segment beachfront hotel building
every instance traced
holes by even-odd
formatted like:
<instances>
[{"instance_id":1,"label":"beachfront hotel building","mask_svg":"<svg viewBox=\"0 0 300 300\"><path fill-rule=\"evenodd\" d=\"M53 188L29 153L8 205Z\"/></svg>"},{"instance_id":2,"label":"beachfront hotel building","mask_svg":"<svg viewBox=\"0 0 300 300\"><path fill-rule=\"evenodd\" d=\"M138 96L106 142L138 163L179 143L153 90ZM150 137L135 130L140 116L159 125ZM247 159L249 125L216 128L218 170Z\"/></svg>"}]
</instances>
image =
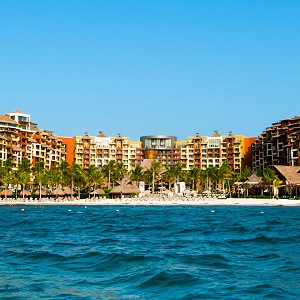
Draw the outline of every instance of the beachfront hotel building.
<instances>
[{"instance_id":1,"label":"beachfront hotel building","mask_svg":"<svg viewBox=\"0 0 300 300\"><path fill-rule=\"evenodd\" d=\"M206 169L210 167L220 167L225 161L231 166L235 174L240 174L244 166L249 166L254 171L263 170L268 166L277 165L300 166L300 117L288 118L275 123L270 127L266 128L258 138L235 135L231 132L226 135L222 135L215 131L209 136L202 136L198 133L193 136L189 136L185 141L178 141L176 136L158 135L142 136L139 141L131 141L129 137L124 137L119 134L107 137L101 130L97 136L90 136L87 132L80 136L68 137L59 137L54 135L52 131L39 129L36 124L31 121L31 116L19 110L0 116L0 160L4 161L11 157L15 168L26 158L34 165L42 160L48 169L58 166L65 159L71 164L76 161L83 169L87 169L92 165L97 167L105 165L112 160L118 164L122 163L127 170L132 170L137 166L141 165L145 159L155 159L159 161L167 168L180 164L184 170L190 170L194 168Z\"/></svg>"},{"instance_id":2,"label":"beachfront hotel building","mask_svg":"<svg viewBox=\"0 0 300 300\"><path fill-rule=\"evenodd\" d=\"M199 133L192 137L188 137L187 141L177 141L176 136L167 136L161 135L145 136L141 137L142 147L141 151L144 155L144 159L156 159L162 163L164 167L168 168L179 164L186 170L190 170L194 168L206 169L213 166L215 167L219 167L226 161L232 168L235 173L239 174L243 166L247 164L247 165L251 166L251 144L254 140L254 138L249 138L240 135L236 136L231 132L226 136L222 136L216 131L210 136L200 136Z\"/></svg>"},{"instance_id":3,"label":"beachfront hotel building","mask_svg":"<svg viewBox=\"0 0 300 300\"><path fill-rule=\"evenodd\" d=\"M0 160L4 161L11 157L13 163L13 167L16 168L25 158L29 160L32 165L35 166L37 162L43 161L46 169L55 168L60 162L66 159L66 151L65 146L61 140L50 131L38 129L37 124L31 122L31 116L19 110L16 110L11 113L0 115Z\"/></svg>"},{"instance_id":4,"label":"beachfront hotel building","mask_svg":"<svg viewBox=\"0 0 300 300\"><path fill-rule=\"evenodd\" d=\"M132 141L127 137L123 137L119 134L115 137L107 137L101 132L96 136L91 136L87 133L81 136L77 136L70 138L61 138L66 145L67 149L67 160L71 165L74 161L84 169L88 169L92 164L97 167L105 165L111 160L115 161L118 164L122 163L127 170L132 170L137 166L141 165L144 159L154 159L160 161L165 168L169 168L180 164L184 170L190 170L194 168L206 169L213 166L220 167L226 160L236 174L240 174L242 167L245 165L251 166L251 143L254 139L239 135L235 136L231 131L227 136L222 136L216 131L210 136L200 136L199 133L192 137L188 137L187 141L178 141L176 136L158 135L142 136L139 141Z\"/></svg>"},{"instance_id":5,"label":"beachfront hotel building","mask_svg":"<svg viewBox=\"0 0 300 300\"><path fill-rule=\"evenodd\" d=\"M168 168L174 166L180 162L180 149L176 145L177 138L175 136L159 135L153 135L149 136L142 136L140 139L142 148L138 150L143 153L143 159L154 159L160 161L164 167Z\"/></svg>"},{"instance_id":6,"label":"beachfront hotel building","mask_svg":"<svg viewBox=\"0 0 300 300\"><path fill-rule=\"evenodd\" d=\"M67 138L61 138L67 146L67 159L70 164L74 162L80 165L83 169L87 169L92 165L99 167L107 164L111 160L115 161L118 164L123 164L125 168L129 171L133 169L143 161L143 154L141 150L141 143L132 141L127 137L122 137L120 133L115 137L107 137L101 130L97 136L90 136L86 131L84 135Z\"/></svg>"},{"instance_id":7,"label":"beachfront hotel building","mask_svg":"<svg viewBox=\"0 0 300 300\"><path fill-rule=\"evenodd\" d=\"M253 171L264 171L269 166L279 165L290 166L300 166L300 117L297 116L292 118L284 119L278 122L272 124L272 126L268 127L257 137L252 145L252 167Z\"/></svg>"},{"instance_id":8,"label":"beachfront hotel building","mask_svg":"<svg viewBox=\"0 0 300 300\"><path fill-rule=\"evenodd\" d=\"M225 136L221 136L218 131L214 131L211 136L201 136L197 132L195 136L188 137L187 141L180 141L175 144L180 150L180 159L181 165L185 167L185 169L190 170L196 167L202 169L206 169L210 167L219 167L226 161L232 168L235 174L240 174L242 169L246 165L251 165L251 159L250 146L253 139L240 135L235 135L231 132Z\"/></svg>"}]
</instances>

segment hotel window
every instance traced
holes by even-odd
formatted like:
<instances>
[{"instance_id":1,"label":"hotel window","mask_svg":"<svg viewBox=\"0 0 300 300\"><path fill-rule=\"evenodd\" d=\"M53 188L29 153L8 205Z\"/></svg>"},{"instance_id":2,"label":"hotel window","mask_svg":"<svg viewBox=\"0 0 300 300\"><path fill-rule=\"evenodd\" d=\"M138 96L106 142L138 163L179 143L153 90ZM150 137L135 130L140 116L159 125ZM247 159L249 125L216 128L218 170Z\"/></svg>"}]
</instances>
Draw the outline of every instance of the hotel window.
<instances>
[{"instance_id":1,"label":"hotel window","mask_svg":"<svg viewBox=\"0 0 300 300\"><path fill-rule=\"evenodd\" d=\"M208 147L211 148L219 148L221 145L221 140L219 139L209 139L208 142Z\"/></svg>"}]
</instances>

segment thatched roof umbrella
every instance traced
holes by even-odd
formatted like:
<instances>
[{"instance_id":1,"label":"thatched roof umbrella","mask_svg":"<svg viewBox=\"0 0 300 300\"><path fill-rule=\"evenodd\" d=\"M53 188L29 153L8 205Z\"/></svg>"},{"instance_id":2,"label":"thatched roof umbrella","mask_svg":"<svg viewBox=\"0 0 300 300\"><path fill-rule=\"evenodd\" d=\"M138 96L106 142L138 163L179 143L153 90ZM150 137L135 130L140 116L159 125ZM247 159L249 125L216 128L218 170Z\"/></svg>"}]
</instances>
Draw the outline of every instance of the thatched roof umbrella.
<instances>
[{"instance_id":1,"label":"thatched roof umbrella","mask_svg":"<svg viewBox=\"0 0 300 300\"><path fill-rule=\"evenodd\" d=\"M128 175L125 175L123 179L117 182L118 185L113 188L110 193L114 195L120 195L120 196L124 195L139 194L140 192L140 191L136 184L134 183L130 180Z\"/></svg>"},{"instance_id":2,"label":"thatched roof umbrella","mask_svg":"<svg viewBox=\"0 0 300 300\"><path fill-rule=\"evenodd\" d=\"M71 188L69 187L65 187L63 191L65 195L71 195L72 193Z\"/></svg>"},{"instance_id":3,"label":"thatched roof umbrella","mask_svg":"<svg viewBox=\"0 0 300 300\"><path fill-rule=\"evenodd\" d=\"M57 188L52 191L52 195L56 196L56 197L65 195L64 191L62 190L60 186L57 187Z\"/></svg>"},{"instance_id":4,"label":"thatched roof umbrella","mask_svg":"<svg viewBox=\"0 0 300 300\"><path fill-rule=\"evenodd\" d=\"M45 196L48 195L49 192L48 189L47 189L43 187L41 189L41 196ZM38 189L37 188L34 192L34 193L39 195L40 194L40 190Z\"/></svg>"},{"instance_id":5,"label":"thatched roof umbrella","mask_svg":"<svg viewBox=\"0 0 300 300\"><path fill-rule=\"evenodd\" d=\"M0 194L1 196L5 196L5 200L7 197L11 197L12 195L12 191L7 189L3 190L2 190Z\"/></svg>"},{"instance_id":6,"label":"thatched roof umbrella","mask_svg":"<svg viewBox=\"0 0 300 300\"><path fill-rule=\"evenodd\" d=\"M27 190L24 190L24 193L21 189L19 192L20 197L21 196L22 196L26 197L31 196L31 192Z\"/></svg>"},{"instance_id":7,"label":"thatched roof umbrella","mask_svg":"<svg viewBox=\"0 0 300 300\"><path fill-rule=\"evenodd\" d=\"M90 192L89 194L94 196L93 197L94 199L97 194L97 196L101 195L104 195L105 193L103 189L102 188L99 188L95 189L96 190Z\"/></svg>"},{"instance_id":8,"label":"thatched roof umbrella","mask_svg":"<svg viewBox=\"0 0 300 300\"><path fill-rule=\"evenodd\" d=\"M101 188L97 188L96 190L92 192L93 194L97 195L101 195L105 194L104 190Z\"/></svg>"},{"instance_id":9,"label":"thatched roof umbrella","mask_svg":"<svg viewBox=\"0 0 300 300\"><path fill-rule=\"evenodd\" d=\"M250 185L257 185L262 184L262 177L257 176L256 174L253 174L247 178L246 182Z\"/></svg>"}]
</instances>

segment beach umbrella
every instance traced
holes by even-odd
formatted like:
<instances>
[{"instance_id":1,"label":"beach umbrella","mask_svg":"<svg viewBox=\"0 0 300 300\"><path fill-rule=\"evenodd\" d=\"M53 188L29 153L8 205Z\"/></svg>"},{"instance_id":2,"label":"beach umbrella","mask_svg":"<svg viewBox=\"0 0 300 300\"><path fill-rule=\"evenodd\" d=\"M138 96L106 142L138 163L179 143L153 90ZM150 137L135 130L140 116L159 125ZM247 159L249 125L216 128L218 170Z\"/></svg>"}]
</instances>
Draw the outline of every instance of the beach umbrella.
<instances>
[{"instance_id":1,"label":"beach umbrella","mask_svg":"<svg viewBox=\"0 0 300 300\"><path fill-rule=\"evenodd\" d=\"M10 190L4 190L3 191L2 190L0 194L1 196L5 196L5 195L9 197L13 196L12 195L12 191Z\"/></svg>"},{"instance_id":2,"label":"beach umbrella","mask_svg":"<svg viewBox=\"0 0 300 300\"><path fill-rule=\"evenodd\" d=\"M31 196L31 192L27 190L24 190L24 196ZM18 194L21 196L23 196L23 192L21 189Z\"/></svg>"},{"instance_id":3,"label":"beach umbrella","mask_svg":"<svg viewBox=\"0 0 300 300\"><path fill-rule=\"evenodd\" d=\"M91 192L91 194L100 195L104 195L105 193L103 189L101 188L97 188L95 191Z\"/></svg>"},{"instance_id":4,"label":"beach umbrella","mask_svg":"<svg viewBox=\"0 0 300 300\"><path fill-rule=\"evenodd\" d=\"M71 188L69 187L65 187L63 191L65 195L71 195L72 193Z\"/></svg>"},{"instance_id":5,"label":"beach umbrella","mask_svg":"<svg viewBox=\"0 0 300 300\"><path fill-rule=\"evenodd\" d=\"M57 187L57 188L52 191L52 194L55 196L61 196L65 195L64 191L62 190L60 186Z\"/></svg>"},{"instance_id":6,"label":"beach umbrella","mask_svg":"<svg viewBox=\"0 0 300 300\"><path fill-rule=\"evenodd\" d=\"M140 192L139 188L136 186L129 184L123 186L122 185L116 186L112 189L110 193L115 194L139 194Z\"/></svg>"},{"instance_id":7,"label":"beach umbrella","mask_svg":"<svg viewBox=\"0 0 300 300\"><path fill-rule=\"evenodd\" d=\"M42 187L41 191L41 196L45 196L48 195L49 192L46 188ZM38 189L37 189L33 192L37 195L39 195L40 194L40 190Z\"/></svg>"}]
</instances>

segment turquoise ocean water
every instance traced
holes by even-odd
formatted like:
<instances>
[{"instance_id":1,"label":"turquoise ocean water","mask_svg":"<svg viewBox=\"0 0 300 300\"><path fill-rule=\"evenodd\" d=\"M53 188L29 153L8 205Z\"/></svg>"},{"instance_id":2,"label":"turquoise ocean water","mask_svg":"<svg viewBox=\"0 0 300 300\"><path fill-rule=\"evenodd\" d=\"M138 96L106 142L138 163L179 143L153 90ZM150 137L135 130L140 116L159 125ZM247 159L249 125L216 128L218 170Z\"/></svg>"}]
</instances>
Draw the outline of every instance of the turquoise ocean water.
<instances>
[{"instance_id":1,"label":"turquoise ocean water","mask_svg":"<svg viewBox=\"0 0 300 300\"><path fill-rule=\"evenodd\" d=\"M1 206L0 211L0 299L300 299L300 207L209 207L101 206L81 206L75 207L53 206Z\"/></svg>"}]
</instances>

